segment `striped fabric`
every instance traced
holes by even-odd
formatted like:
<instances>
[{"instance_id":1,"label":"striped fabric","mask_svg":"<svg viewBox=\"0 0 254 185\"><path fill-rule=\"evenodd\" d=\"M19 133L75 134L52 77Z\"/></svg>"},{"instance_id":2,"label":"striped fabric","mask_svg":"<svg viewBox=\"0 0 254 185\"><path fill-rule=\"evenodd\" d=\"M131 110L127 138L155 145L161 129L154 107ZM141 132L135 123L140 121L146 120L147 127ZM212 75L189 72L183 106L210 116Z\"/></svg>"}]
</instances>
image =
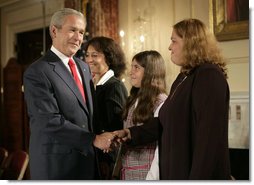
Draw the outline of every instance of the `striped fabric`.
<instances>
[{"instance_id":1,"label":"striped fabric","mask_svg":"<svg viewBox=\"0 0 254 185\"><path fill-rule=\"evenodd\" d=\"M154 157L154 153L156 145L155 143L151 144L150 143L149 147L139 148L128 148L126 153L123 156L122 161L122 165L121 176L122 180L144 180L150 168L152 161Z\"/></svg>"}]
</instances>

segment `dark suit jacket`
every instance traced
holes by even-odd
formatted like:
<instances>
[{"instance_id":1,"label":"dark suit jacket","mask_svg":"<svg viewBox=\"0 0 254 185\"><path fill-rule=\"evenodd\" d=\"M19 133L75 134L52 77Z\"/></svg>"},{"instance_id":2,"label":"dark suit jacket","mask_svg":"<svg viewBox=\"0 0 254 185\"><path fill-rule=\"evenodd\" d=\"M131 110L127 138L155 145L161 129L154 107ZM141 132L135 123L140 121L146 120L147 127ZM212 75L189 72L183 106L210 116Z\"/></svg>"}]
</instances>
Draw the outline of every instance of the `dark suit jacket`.
<instances>
[{"instance_id":1,"label":"dark suit jacket","mask_svg":"<svg viewBox=\"0 0 254 185\"><path fill-rule=\"evenodd\" d=\"M96 102L96 106L94 114L94 125L96 125L96 128L98 133L102 133L102 131L113 131L123 129L123 124L122 113L128 94L127 90L123 83L120 80L113 76L108 80L105 84L96 86L95 97Z\"/></svg>"},{"instance_id":2,"label":"dark suit jacket","mask_svg":"<svg viewBox=\"0 0 254 185\"><path fill-rule=\"evenodd\" d=\"M181 83L183 76L181 73L174 82L169 96L161 108L159 114L159 118L153 120L139 127L130 128L132 139L132 144L140 144L150 142L159 138L159 157L160 179L165 180L223 180L230 179L230 167L228 141L228 121L229 99L229 88L226 80L220 69L216 65L210 64L203 64L192 71L188 76L185 81Z\"/></svg>"},{"instance_id":3,"label":"dark suit jacket","mask_svg":"<svg viewBox=\"0 0 254 185\"><path fill-rule=\"evenodd\" d=\"M92 81L88 65L76 58L74 58L79 69L82 79L86 97L86 103L83 102L82 96L71 74L59 57L50 50L42 58L30 65L24 74L24 92L28 110L28 114L30 118L30 130L31 130L29 151L30 159L30 167L31 179L94 179L95 167L95 155L92 143L95 136L92 125L93 109L91 90Z\"/></svg>"}]
</instances>

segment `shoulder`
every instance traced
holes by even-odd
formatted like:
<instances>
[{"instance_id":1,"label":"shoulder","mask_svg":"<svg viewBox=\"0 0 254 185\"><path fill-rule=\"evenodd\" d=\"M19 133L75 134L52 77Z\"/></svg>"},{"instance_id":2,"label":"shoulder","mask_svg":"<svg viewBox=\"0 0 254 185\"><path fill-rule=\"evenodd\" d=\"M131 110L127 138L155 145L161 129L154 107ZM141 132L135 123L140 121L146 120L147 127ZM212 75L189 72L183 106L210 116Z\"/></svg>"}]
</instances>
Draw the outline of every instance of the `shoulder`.
<instances>
[{"instance_id":1,"label":"shoulder","mask_svg":"<svg viewBox=\"0 0 254 185\"><path fill-rule=\"evenodd\" d=\"M114 76L110 78L105 84L106 85L109 87L118 87L125 88L125 86L123 82L119 79Z\"/></svg>"},{"instance_id":2,"label":"shoulder","mask_svg":"<svg viewBox=\"0 0 254 185\"><path fill-rule=\"evenodd\" d=\"M29 73L33 73L33 72L38 74L39 73L43 72L47 66L48 65L43 56L42 58L40 58L28 66L24 73L24 75L25 75Z\"/></svg>"},{"instance_id":3,"label":"shoulder","mask_svg":"<svg viewBox=\"0 0 254 185\"><path fill-rule=\"evenodd\" d=\"M47 66L48 68L49 64L52 64L60 60L51 50L48 50L45 55L41 57L31 64L29 65L26 71L34 70L43 71Z\"/></svg>"},{"instance_id":4,"label":"shoulder","mask_svg":"<svg viewBox=\"0 0 254 185\"><path fill-rule=\"evenodd\" d=\"M217 65L213 64L203 64L199 66L199 68L198 66L196 71L197 73L200 72L198 73L202 72L206 72L210 71L214 72L218 72L222 74L223 74L221 70Z\"/></svg>"},{"instance_id":5,"label":"shoulder","mask_svg":"<svg viewBox=\"0 0 254 185\"><path fill-rule=\"evenodd\" d=\"M197 68L193 74L193 82L192 84L193 88L198 90L199 91L202 89L206 89L206 92L209 88L210 90L212 89L221 87L222 90L223 88L228 86L227 80L222 71L217 65L213 64L203 64Z\"/></svg>"},{"instance_id":6,"label":"shoulder","mask_svg":"<svg viewBox=\"0 0 254 185\"><path fill-rule=\"evenodd\" d=\"M123 82L114 76L112 77L103 85L98 85L96 89L100 89L108 92L109 93L113 93L115 94L117 92L121 93L127 96L128 93L126 88Z\"/></svg>"},{"instance_id":7,"label":"shoulder","mask_svg":"<svg viewBox=\"0 0 254 185\"><path fill-rule=\"evenodd\" d=\"M109 84L121 84L121 81L117 78L114 76L113 76L106 82Z\"/></svg>"},{"instance_id":8,"label":"shoulder","mask_svg":"<svg viewBox=\"0 0 254 185\"><path fill-rule=\"evenodd\" d=\"M226 79L221 69L215 64L203 64L194 69L190 76L193 76L194 78L194 80L198 78L198 79L200 78L204 78L208 80L211 79L209 80L214 80L216 79L212 79L215 77L220 79L222 78L226 80Z\"/></svg>"}]
</instances>

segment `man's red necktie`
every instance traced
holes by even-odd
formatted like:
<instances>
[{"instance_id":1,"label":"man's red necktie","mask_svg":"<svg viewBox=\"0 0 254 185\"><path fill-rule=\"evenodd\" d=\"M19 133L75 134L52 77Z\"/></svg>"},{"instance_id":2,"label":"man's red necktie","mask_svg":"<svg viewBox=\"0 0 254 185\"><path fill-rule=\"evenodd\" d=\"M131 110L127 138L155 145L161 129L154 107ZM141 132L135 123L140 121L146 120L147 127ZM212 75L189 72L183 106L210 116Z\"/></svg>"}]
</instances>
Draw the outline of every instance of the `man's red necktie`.
<instances>
[{"instance_id":1,"label":"man's red necktie","mask_svg":"<svg viewBox=\"0 0 254 185\"><path fill-rule=\"evenodd\" d=\"M70 58L68 64L70 68L74 79L83 97L83 98L85 102L85 96L83 87L81 82L78 76L77 69L76 71L76 66L74 65L76 65L74 61Z\"/></svg>"}]
</instances>

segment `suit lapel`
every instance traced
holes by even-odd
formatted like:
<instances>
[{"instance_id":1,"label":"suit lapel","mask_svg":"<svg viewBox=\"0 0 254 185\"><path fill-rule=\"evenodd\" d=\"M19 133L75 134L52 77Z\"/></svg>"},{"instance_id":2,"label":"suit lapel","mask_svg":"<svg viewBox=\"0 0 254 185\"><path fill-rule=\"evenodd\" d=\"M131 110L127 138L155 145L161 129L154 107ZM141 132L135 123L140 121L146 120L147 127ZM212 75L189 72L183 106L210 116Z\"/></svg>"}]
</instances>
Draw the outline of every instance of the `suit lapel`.
<instances>
[{"instance_id":1,"label":"suit lapel","mask_svg":"<svg viewBox=\"0 0 254 185\"><path fill-rule=\"evenodd\" d=\"M87 107L79 90L77 85L68 69L66 67L60 59L52 52L50 53L54 54L57 58L57 62L55 58L55 60L51 62L48 62L52 65L54 65L54 69L53 69L58 76L64 81L67 86L74 94L77 98L80 103L88 115L89 113Z\"/></svg>"}]
</instances>

